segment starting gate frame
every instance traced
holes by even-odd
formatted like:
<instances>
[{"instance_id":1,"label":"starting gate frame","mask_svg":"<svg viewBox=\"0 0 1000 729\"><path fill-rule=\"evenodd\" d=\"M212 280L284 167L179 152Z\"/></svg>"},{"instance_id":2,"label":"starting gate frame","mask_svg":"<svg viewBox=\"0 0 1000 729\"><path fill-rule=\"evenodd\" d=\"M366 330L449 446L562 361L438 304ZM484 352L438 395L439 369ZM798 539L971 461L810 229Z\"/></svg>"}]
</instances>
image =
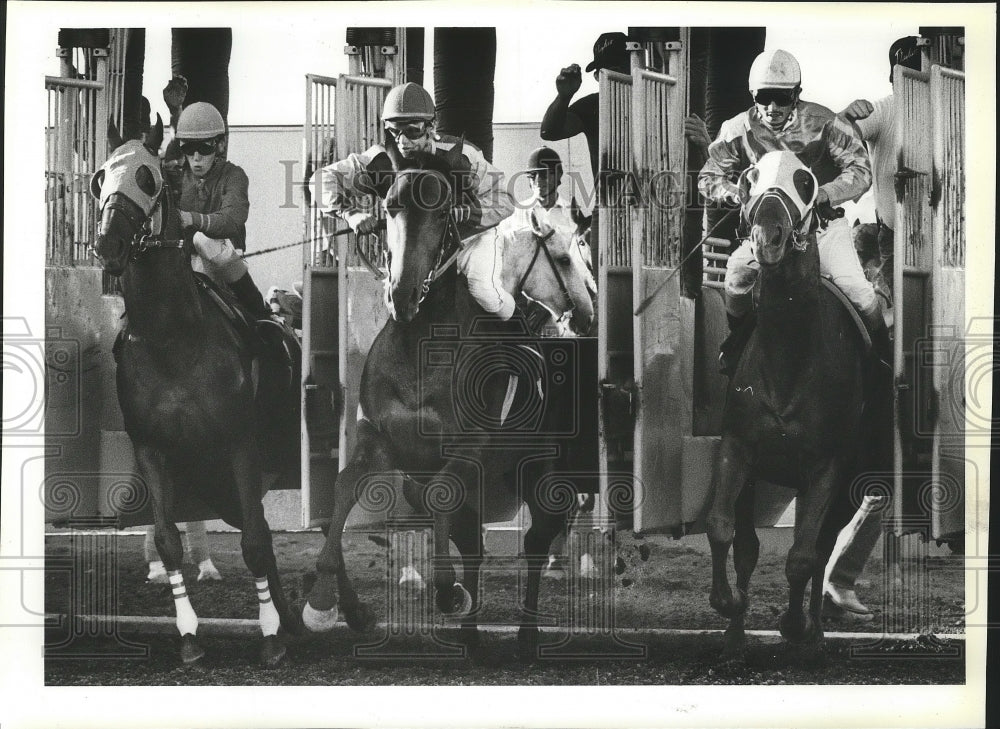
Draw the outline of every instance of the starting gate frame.
<instances>
[{"instance_id":1,"label":"starting gate frame","mask_svg":"<svg viewBox=\"0 0 1000 729\"><path fill-rule=\"evenodd\" d=\"M342 221L325 216L312 205L304 206L304 233L309 245L304 246L302 432L302 523L306 528L324 523L332 506L332 483L353 446L360 377L366 353L387 315L381 306L381 285L361 262L380 259L381 245L377 236L355 236ZM334 78L310 74L306 78L306 122L304 126L303 167L314 166L317 172L326 164L366 150L382 140L380 117L385 95L393 84L391 79L344 74ZM341 404L334 445L330 432L323 433L317 414L328 409L327 396ZM317 177L311 183L313 196L322 192ZM382 216L381 208L376 205L371 212ZM336 329L330 326L336 311ZM370 310L370 316L358 313Z\"/></svg>"},{"instance_id":2,"label":"starting gate frame","mask_svg":"<svg viewBox=\"0 0 1000 729\"><path fill-rule=\"evenodd\" d=\"M896 534L901 532L913 512L928 520L930 538L958 537L964 530L965 470L964 446L965 304L964 72L926 64L923 72L896 65L892 81L897 139L899 145L896 190L893 287L895 302L894 378L894 406L893 518Z\"/></svg>"}]
</instances>

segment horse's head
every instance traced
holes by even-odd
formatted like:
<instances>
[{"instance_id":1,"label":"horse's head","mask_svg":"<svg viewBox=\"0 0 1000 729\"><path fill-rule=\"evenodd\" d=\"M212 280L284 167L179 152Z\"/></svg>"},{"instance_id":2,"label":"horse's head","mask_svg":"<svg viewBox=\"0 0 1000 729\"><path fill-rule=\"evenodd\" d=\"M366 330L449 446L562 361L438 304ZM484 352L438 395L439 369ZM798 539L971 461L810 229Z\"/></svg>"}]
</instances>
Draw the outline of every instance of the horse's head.
<instances>
[{"instance_id":1,"label":"horse's head","mask_svg":"<svg viewBox=\"0 0 1000 729\"><path fill-rule=\"evenodd\" d=\"M469 165L462 154L462 143L458 144L444 156L419 151L404 158L390 135L386 135L385 144L395 172L395 178L386 195L385 204L387 215L387 261L389 273L386 283L386 301L392 318L408 323L415 317L447 249L452 245L458 245L458 231L452 219L452 207L461 201L463 179Z\"/></svg>"},{"instance_id":2,"label":"horse's head","mask_svg":"<svg viewBox=\"0 0 1000 729\"><path fill-rule=\"evenodd\" d=\"M98 199L101 218L94 249L105 270L112 275L119 275L124 271L134 243L157 207L164 185L157 150L162 142L163 132L162 120L158 119L157 127L142 140L122 141L113 125L109 126L108 140L113 149L104 165L91 178L91 192Z\"/></svg>"},{"instance_id":3,"label":"horse's head","mask_svg":"<svg viewBox=\"0 0 1000 729\"><path fill-rule=\"evenodd\" d=\"M757 261L764 267L773 267L783 260L790 243L796 250L805 250L808 244L807 237L812 220L812 208L818 192L818 184L813 172L805 167L793 152L777 151L764 154L756 165L743 172L739 181L740 198L743 217L750 227L750 239L754 246Z\"/></svg>"},{"instance_id":4,"label":"horse's head","mask_svg":"<svg viewBox=\"0 0 1000 729\"><path fill-rule=\"evenodd\" d=\"M585 335L590 329L594 315L593 295L597 292L589 266L589 261L580 245L580 231L542 225L533 211L530 216L531 228L514 231L505 253L505 268L516 281L515 291L524 293L543 304L554 313L558 328L568 322L569 328L578 335Z\"/></svg>"}]
</instances>

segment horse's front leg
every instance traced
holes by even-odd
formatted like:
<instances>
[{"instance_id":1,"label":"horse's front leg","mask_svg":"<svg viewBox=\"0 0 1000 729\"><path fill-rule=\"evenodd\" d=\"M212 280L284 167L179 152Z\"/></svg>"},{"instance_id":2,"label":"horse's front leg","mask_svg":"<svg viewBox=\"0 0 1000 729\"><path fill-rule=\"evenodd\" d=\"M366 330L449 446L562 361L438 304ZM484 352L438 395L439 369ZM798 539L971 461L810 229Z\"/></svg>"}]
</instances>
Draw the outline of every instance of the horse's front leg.
<instances>
[{"instance_id":1,"label":"horse's front leg","mask_svg":"<svg viewBox=\"0 0 1000 729\"><path fill-rule=\"evenodd\" d=\"M524 535L524 554L527 570L527 574L524 601L521 611L521 623L518 635L518 652L521 661L532 661L536 659L539 639L538 623L539 619L538 607L540 590L541 576L548 560L548 555L554 538L566 529L568 514L556 512L546 509L534 498L530 498L528 502L531 516L531 526Z\"/></svg>"},{"instance_id":2,"label":"horse's front leg","mask_svg":"<svg viewBox=\"0 0 1000 729\"><path fill-rule=\"evenodd\" d=\"M259 623L264 639L261 650L261 661L268 666L276 665L285 657L286 647L277 637L278 627L283 625L288 632L298 633L301 625L296 616L290 609L281 586L274 554L270 529L266 521L261 499L263 491L258 448L255 437L250 436L234 448L232 459L233 474L239 498L242 521L241 546L244 560L254 579L258 599Z\"/></svg>"},{"instance_id":3,"label":"horse's front leg","mask_svg":"<svg viewBox=\"0 0 1000 729\"><path fill-rule=\"evenodd\" d=\"M175 485L165 457L161 451L148 445L134 444L135 459L139 475L145 483L152 498L155 523L154 540L158 552L166 570L174 601L177 628L181 636L181 658L184 663L192 663L200 659L205 653L196 640L198 619L188 597L181 569L183 557L183 544L174 519Z\"/></svg>"},{"instance_id":4,"label":"horse's front leg","mask_svg":"<svg viewBox=\"0 0 1000 729\"><path fill-rule=\"evenodd\" d=\"M797 498L796 507L794 541L786 560L786 576L789 586L789 603L787 611L780 617L779 628L782 636L790 642L796 643L816 641L822 638L822 628L818 619L822 596L822 576L824 566L821 562L818 547L820 535L834 497L834 486L837 482L837 464L833 457L814 465L806 475L804 485ZM809 612L803 612L803 600L807 584L819 574L819 600L812 598Z\"/></svg>"},{"instance_id":5,"label":"horse's front leg","mask_svg":"<svg viewBox=\"0 0 1000 729\"><path fill-rule=\"evenodd\" d=\"M751 483L744 487L736 502L736 512L735 531L733 543L733 559L738 593L749 603L749 594L750 580L758 562L760 542L755 530L753 518L754 508L754 485ZM746 645L745 628L745 607L744 611L732 616L725 634L724 658L734 660L743 660Z\"/></svg>"},{"instance_id":6,"label":"horse's front leg","mask_svg":"<svg viewBox=\"0 0 1000 729\"><path fill-rule=\"evenodd\" d=\"M484 548L480 506L476 498L472 503L468 503L451 523L452 539L462 557L464 590L471 596L471 606L465 619L462 623L462 642L472 653L473 659L478 659L479 637L477 624L480 601L480 591L479 587L480 571L484 556Z\"/></svg>"},{"instance_id":7,"label":"horse's front leg","mask_svg":"<svg viewBox=\"0 0 1000 729\"><path fill-rule=\"evenodd\" d=\"M451 618L461 618L467 616L473 608L473 598L467 588L457 581L454 565L450 555L450 537L457 527L460 534L467 525L459 523L460 514L481 513L479 501L480 485L480 471L475 462L461 458L451 458L444 467L426 486L424 492L424 503L433 516L434 562L434 580L437 607L445 615ZM479 528L479 517L472 517L475 528ZM473 583L478 579L478 565Z\"/></svg>"},{"instance_id":8,"label":"horse's front leg","mask_svg":"<svg viewBox=\"0 0 1000 729\"><path fill-rule=\"evenodd\" d=\"M750 451L735 437L725 436L722 441L719 457L713 477L712 501L706 521L707 534L711 547L713 570L709 604L723 616L731 619L744 613L747 606L746 596L738 588L736 596L732 592L728 575L728 556L734 539L737 506L740 494L749 479Z\"/></svg>"},{"instance_id":9,"label":"horse's front leg","mask_svg":"<svg viewBox=\"0 0 1000 729\"><path fill-rule=\"evenodd\" d=\"M367 420L358 421L356 445L346 468L338 474L334 486L334 505L323 548L316 561L317 578L310 592L303 610L303 620L309 631L322 632L331 630L338 619L338 596L347 624L352 630L363 631L370 629L375 621L373 613L359 598L347 573L342 544L344 525L361 492L366 492L373 502L381 501L380 490L396 479L402 481L402 474L394 470L387 445L382 434Z\"/></svg>"}]
</instances>

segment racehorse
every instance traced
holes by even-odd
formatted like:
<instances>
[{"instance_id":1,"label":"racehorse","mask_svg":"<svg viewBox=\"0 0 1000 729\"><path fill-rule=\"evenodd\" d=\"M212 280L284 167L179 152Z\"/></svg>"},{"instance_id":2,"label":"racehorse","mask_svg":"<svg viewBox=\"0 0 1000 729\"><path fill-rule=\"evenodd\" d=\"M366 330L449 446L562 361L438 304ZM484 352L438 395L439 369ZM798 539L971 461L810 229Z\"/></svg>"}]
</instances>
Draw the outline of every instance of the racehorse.
<instances>
[{"instance_id":1,"label":"racehorse","mask_svg":"<svg viewBox=\"0 0 1000 729\"><path fill-rule=\"evenodd\" d=\"M145 141L122 142L114 131L114 151L92 179L91 191L100 201L100 223L94 249L106 273L121 277L127 324L116 346L118 398L126 429L133 444L138 471L151 496L155 520L155 542L171 583L184 663L195 662L205 654L196 638L198 619L188 599L180 570L183 550L173 511L181 494L191 494L213 508L228 523L242 530L243 557L256 582L262 633L261 659L269 666L278 663L287 651L276 630L301 632L300 616L289 608L282 589L262 504L261 446L253 373L256 344L236 328L205 283L197 281L191 267L192 241L183 236L171 186L165 184L157 153L164 133L161 120Z\"/></svg>"},{"instance_id":2,"label":"racehorse","mask_svg":"<svg viewBox=\"0 0 1000 729\"><path fill-rule=\"evenodd\" d=\"M503 428L505 405L509 405L510 381L507 376L471 377L469 390L457 389L453 379L456 368L428 367L423 354L443 327L456 337L446 344L457 361L486 363L503 361L512 351L495 344L502 336L476 337L480 326L502 324L474 303L465 280L450 263L461 242L450 211L463 197L461 143L446 155L420 154L404 159L390 136L385 141L395 175L386 195L388 267L386 301L390 316L370 348L362 374L357 442L348 464L335 481L333 511L325 545L317 561L317 578L302 612L305 624L312 631L330 630L338 618L337 599L351 629L366 630L372 621L370 610L359 600L345 566L342 544L343 526L367 479L389 477L414 508L430 512L433 518L435 603L444 615L462 619L462 638L474 651L478 638L474 614L478 604L478 571L483 558L483 502L527 502L533 519L523 542L529 569L525 602L525 616L519 637L526 652L537 642L536 611L540 578L550 543L563 526L568 509L556 509L531 487L530 467L518 468L524 451L489 448L492 428ZM571 235L555 230L541 230L533 215L533 230L518 235L504 247L503 284L512 295L524 293L567 318L576 331L587 331L594 316L585 267ZM458 583L449 556L449 537L462 555L464 584ZM464 406L477 406L479 416L471 427L460 416ZM534 394L536 377L521 378L525 390ZM536 353L514 348L531 362L541 365Z\"/></svg>"},{"instance_id":3,"label":"racehorse","mask_svg":"<svg viewBox=\"0 0 1000 729\"><path fill-rule=\"evenodd\" d=\"M889 432L876 430L884 421L875 400L865 401L866 347L850 312L821 280L813 207L818 189L816 178L791 152L770 152L739 178L742 211L760 271L756 324L728 387L723 421L721 449L714 473L713 494L706 524L714 565L709 604L730 621L726 632L724 656L740 659L745 649L744 621L750 580L760 549L753 521L754 479L764 480L797 490L794 541L785 561L790 602L779 623L781 635L790 642L819 642L822 637L821 616L824 568L840 529L850 517L853 479L884 454L868 447ZM726 567L731 546L736 577L736 594L731 589ZM813 580L808 610L803 612L803 600L808 581Z\"/></svg>"}]
</instances>

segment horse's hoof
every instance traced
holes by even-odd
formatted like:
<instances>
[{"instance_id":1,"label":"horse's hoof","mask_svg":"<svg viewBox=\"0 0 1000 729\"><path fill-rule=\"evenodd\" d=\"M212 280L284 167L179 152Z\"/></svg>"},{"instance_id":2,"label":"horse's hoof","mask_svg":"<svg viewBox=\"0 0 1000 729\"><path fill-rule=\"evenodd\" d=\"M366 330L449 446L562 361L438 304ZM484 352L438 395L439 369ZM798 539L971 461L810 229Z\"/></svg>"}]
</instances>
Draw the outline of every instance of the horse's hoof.
<instances>
[{"instance_id":1,"label":"horse's hoof","mask_svg":"<svg viewBox=\"0 0 1000 729\"><path fill-rule=\"evenodd\" d=\"M402 568L400 577L398 582L401 592L412 595L415 597L425 590L425 583L419 572L411 566L406 566Z\"/></svg>"},{"instance_id":2,"label":"horse's hoof","mask_svg":"<svg viewBox=\"0 0 1000 729\"><path fill-rule=\"evenodd\" d=\"M822 636L822 628L806 613L800 613L792 614L787 611L779 619L779 629L783 638L789 642L797 644L813 642Z\"/></svg>"},{"instance_id":3,"label":"horse's hoof","mask_svg":"<svg viewBox=\"0 0 1000 729\"><path fill-rule=\"evenodd\" d=\"M201 659L205 654L204 650L197 641L194 635L190 634L184 634L181 639L181 643L180 654L182 662L186 665L190 665L195 663Z\"/></svg>"},{"instance_id":4,"label":"horse's hoof","mask_svg":"<svg viewBox=\"0 0 1000 729\"><path fill-rule=\"evenodd\" d=\"M260 659L263 666L267 668L275 668L283 661L287 653L287 648L283 641L276 635L272 635L264 637L260 652Z\"/></svg>"},{"instance_id":5,"label":"horse's hoof","mask_svg":"<svg viewBox=\"0 0 1000 729\"><path fill-rule=\"evenodd\" d=\"M467 617L472 610L473 603L471 594L467 591L461 583L455 582L450 592L443 595L444 600L439 599L439 607L444 616L450 619L461 619Z\"/></svg>"},{"instance_id":6,"label":"horse's hoof","mask_svg":"<svg viewBox=\"0 0 1000 729\"><path fill-rule=\"evenodd\" d=\"M745 631L741 628L729 628L725 631L724 640L724 646L722 654L722 659L724 663L744 664L746 659L746 638Z\"/></svg>"},{"instance_id":7,"label":"horse's hoof","mask_svg":"<svg viewBox=\"0 0 1000 729\"><path fill-rule=\"evenodd\" d=\"M353 631L362 633L371 631L374 627L376 623L374 615L367 605L359 601L351 605L346 605L342 606L346 622L349 628Z\"/></svg>"},{"instance_id":8,"label":"horse's hoof","mask_svg":"<svg viewBox=\"0 0 1000 729\"><path fill-rule=\"evenodd\" d=\"M338 618L338 610L336 604L330 610L320 610L313 608L307 600L302 612L302 621L306 629L312 632L318 633L327 632L333 629L337 622Z\"/></svg>"},{"instance_id":9,"label":"horse's hoof","mask_svg":"<svg viewBox=\"0 0 1000 729\"><path fill-rule=\"evenodd\" d=\"M746 611L748 602L746 593L739 589L734 594L729 587L717 589L713 588L710 593L710 605L722 616L728 619L732 619L743 615Z\"/></svg>"}]
</instances>

